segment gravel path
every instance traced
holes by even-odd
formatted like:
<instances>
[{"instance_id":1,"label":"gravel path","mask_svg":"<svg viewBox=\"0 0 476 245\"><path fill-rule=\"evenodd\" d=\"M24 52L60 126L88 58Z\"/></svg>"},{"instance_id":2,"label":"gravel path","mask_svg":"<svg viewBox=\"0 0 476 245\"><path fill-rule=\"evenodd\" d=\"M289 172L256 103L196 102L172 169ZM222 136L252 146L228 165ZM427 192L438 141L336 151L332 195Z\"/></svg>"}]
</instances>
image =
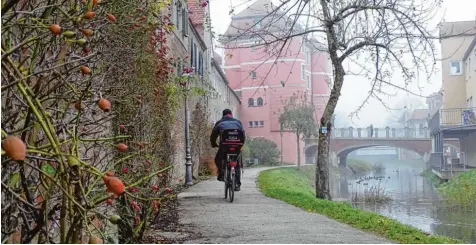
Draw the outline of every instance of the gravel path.
<instances>
[{"instance_id":1,"label":"gravel path","mask_svg":"<svg viewBox=\"0 0 476 245\"><path fill-rule=\"evenodd\" d=\"M186 243L300 243L392 243L386 239L364 232L321 215L310 213L281 201L267 197L258 190L256 183L257 175L265 168L251 168L246 170L243 177L241 191L235 193L234 203L224 200L223 182L218 182L215 178L201 182L179 194L179 222L192 232L200 234L201 238L187 241Z\"/></svg>"}]
</instances>

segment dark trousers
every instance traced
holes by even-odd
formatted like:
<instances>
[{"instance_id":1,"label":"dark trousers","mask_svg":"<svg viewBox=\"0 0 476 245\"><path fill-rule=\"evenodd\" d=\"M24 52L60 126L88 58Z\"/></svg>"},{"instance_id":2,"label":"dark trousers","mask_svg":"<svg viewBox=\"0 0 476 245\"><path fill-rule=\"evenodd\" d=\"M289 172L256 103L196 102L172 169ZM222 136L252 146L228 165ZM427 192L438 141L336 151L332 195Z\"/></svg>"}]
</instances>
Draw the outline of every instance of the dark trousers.
<instances>
[{"instance_id":1,"label":"dark trousers","mask_svg":"<svg viewBox=\"0 0 476 245\"><path fill-rule=\"evenodd\" d=\"M221 147L220 147L215 157L215 163L217 168L219 172L219 176L223 175L224 173L224 169L223 169L226 159L226 155ZM236 173L236 177L237 185L240 186L241 184L241 162L240 160L236 167L235 166Z\"/></svg>"}]
</instances>

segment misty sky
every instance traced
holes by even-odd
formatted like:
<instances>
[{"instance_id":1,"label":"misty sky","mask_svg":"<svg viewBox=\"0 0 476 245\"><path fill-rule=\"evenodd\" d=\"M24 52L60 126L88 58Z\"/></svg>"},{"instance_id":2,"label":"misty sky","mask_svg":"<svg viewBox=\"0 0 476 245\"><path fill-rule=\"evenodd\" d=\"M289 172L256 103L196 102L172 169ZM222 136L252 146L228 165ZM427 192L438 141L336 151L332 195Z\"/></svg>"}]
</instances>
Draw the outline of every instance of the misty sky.
<instances>
[{"instance_id":1,"label":"misty sky","mask_svg":"<svg viewBox=\"0 0 476 245\"><path fill-rule=\"evenodd\" d=\"M402 113L402 109L400 105L407 95L405 91L399 91L396 97L385 98L390 106L393 110L391 112L375 99L368 102L359 113L357 118L353 118L353 122L355 126L366 127L372 123L378 127L385 126L385 122L391 113L397 114ZM346 117L352 112L363 102L367 95L370 88L370 82L364 78L356 76L346 76L341 96L337 105L336 112L342 116ZM430 24L432 28L436 26L443 17L445 21L460 21L475 20L476 16L476 0L444 0L443 7L440 12L440 16L435 17L434 22ZM210 0L211 16L213 30L218 34L223 34L226 30L231 20L231 16L227 13L231 9L231 5L235 7L235 14L255 1L247 0ZM419 85L422 89L421 94L425 96L438 91L441 86L441 76L438 71L431 79L431 83L424 81ZM439 69L441 68L441 64L437 64ZM412 85L416 88L416 82ZM437 44L438 49L440 44Z\"/></svg>"}]
</instances>

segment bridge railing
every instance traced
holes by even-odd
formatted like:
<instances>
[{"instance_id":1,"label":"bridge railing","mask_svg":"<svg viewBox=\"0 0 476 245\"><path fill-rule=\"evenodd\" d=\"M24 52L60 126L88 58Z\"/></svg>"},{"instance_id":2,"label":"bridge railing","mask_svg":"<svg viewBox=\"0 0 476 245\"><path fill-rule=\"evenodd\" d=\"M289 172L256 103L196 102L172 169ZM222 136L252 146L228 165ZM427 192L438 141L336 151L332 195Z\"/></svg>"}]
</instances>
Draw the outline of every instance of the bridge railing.
<instances>
[{"instance_id":1,"label":"bridge railing","mask_svg":"<svg viewBox=\"0 0 476 245\"><path fill-rule=\"evenodd\" d=\"M437 171L449 171L458 169L460 170L464 170L468 168L472 168L467 164L466 158L466 154L463 152L456 153L455 155L444 154L444 153L439 152L437 153L431 153L430 158L430 164L431 168Z\"/></svg>"},{"instance_id":2,"label":"bridge railing","mask_svg":"<svg viewBox=\"0 0 476 245\"><path fill-rule=\"evenodd\" d=\"M348 128L334 128L331 132L331 137L334 138L405 138L409 139L416 138L429 138L430 136L428 128L395 128L385 127L387 128L373 128L373 133L371 127L365 128L356 128L350 127Z\"/></svg>"}]
</instances>

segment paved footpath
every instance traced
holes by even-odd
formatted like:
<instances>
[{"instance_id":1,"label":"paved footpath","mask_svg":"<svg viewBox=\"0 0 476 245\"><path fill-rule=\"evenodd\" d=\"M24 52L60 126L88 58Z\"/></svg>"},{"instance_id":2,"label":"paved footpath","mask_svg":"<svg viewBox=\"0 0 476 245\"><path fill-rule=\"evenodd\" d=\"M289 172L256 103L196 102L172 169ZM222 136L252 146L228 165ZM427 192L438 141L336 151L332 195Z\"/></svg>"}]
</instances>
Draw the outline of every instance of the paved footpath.
<instances>
[{"instance_id":1,"label":"paved footpath","mask_svg":"<svg viewBox=\"0 0 476 245\"><path fill-rule=\"evenodd\" d=\"M241 191L235 193L235 199L233 203L224 199L224 182L217 182L216 178L198 183L179 195L179 206L180 222L193 232L201 234L201 238L194 240L187 241L187 243L317 243L391 243L391 242L375 235L364 232L321 215L310 213L282 201L267 197L258 190L256 180L259 173L264 168L250 168L245 170L243 178Z\"/></svg>"}]
</instances>

